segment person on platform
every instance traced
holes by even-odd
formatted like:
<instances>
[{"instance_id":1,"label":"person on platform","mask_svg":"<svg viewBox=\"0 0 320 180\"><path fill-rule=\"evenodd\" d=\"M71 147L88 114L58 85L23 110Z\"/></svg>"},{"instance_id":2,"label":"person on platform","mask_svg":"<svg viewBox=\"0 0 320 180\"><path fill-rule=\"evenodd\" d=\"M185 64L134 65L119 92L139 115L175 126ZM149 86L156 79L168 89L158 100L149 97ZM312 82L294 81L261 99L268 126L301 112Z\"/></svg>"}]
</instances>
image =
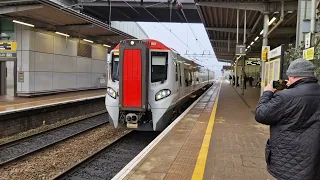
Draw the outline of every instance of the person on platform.
<instances>
[{"instance_id":1,"label":"person on platform","mask_svg":"<svg viewBox=\"0 0 320 180\"><path fill-rule=\"evenodd\" d=\"M235 75L233 75L233 81L232 86L235 86Z\"/></svg>"},{"instance_id":2,"label":"person on platform","mask_svg":"<svg viewBox=\"0 0 320 180\"><path fill-rule=\"evenodd\" d=\"M256 121L266 125L270 125L270 137L266 143L265 154L265 159L269 173L279 180L316 180L320 179L320 86L318 80L315 76L315 66L309 61L299 58L291 63L286 73L288 77L287 85L287 89L281 91L277 91L273 87L272 81L265 87L262 95L256 108L255 117Z\"/></svg>"},{"instance_id":3,"label":"person on platform","mask_svg":"<svg viewBox=\"0 0 320 180\"><path fill-rule=\"evenodd\" d=\"M248 79L250 87L254 86L253 85L253 80L254 80L252 76L249 76L249 79Z\"/></svg>"},{"instance_id":4,"label":"person on platform","mask_svg":"<svg viewBox=\"0 0 320 180\"><path fill-rule=\"evenodd\" d=\"M244 76L244 81L243 88L246 89L246 87L248 80L248 78L245 74Z\"/></svg>"}]
</instances>

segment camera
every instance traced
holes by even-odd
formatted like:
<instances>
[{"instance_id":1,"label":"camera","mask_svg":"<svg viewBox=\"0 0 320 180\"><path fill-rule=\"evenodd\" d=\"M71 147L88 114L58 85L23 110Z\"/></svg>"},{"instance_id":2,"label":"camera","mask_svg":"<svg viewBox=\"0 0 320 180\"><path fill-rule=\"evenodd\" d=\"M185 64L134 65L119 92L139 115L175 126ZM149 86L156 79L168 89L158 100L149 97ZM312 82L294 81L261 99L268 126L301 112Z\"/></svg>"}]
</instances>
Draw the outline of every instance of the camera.
<instances>
[{"instance_id":1,"label":"camera","mask_svg":"<svg viewBox=\"0 0 320 180\"><path fill-rule=\"evenodd\" d=\"M283 80L279 80L277 81L273 81L273 88L278 90L282 90L287 88L287 84L286 86L287 82Z\"/></svg>"}]
</instances>

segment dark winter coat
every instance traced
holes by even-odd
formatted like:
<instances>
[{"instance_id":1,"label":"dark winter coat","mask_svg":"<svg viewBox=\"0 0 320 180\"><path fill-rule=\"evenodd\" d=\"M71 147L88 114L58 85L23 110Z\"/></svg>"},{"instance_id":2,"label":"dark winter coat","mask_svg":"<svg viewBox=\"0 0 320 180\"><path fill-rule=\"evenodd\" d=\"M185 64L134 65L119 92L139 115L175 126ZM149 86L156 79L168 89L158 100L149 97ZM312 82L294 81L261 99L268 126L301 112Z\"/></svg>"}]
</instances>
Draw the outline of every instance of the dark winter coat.
<instances>
[{"instance_id":1,"label":"dark winter coat","mask_svg":"<svg viewBox=\"0 0 320 180\"><path fill-rule=\"evenodd\" d=\"M305 78L307 79L302 79L291 85L288 89L275 93L268 91L264 92L257 106L255 118L259 122L263 124L270 125L270 138L266 145L265 156L268 170L272 175L278 179L295 180L320 180L320 87L315 78Z\"/></svg>"}]
</instances>

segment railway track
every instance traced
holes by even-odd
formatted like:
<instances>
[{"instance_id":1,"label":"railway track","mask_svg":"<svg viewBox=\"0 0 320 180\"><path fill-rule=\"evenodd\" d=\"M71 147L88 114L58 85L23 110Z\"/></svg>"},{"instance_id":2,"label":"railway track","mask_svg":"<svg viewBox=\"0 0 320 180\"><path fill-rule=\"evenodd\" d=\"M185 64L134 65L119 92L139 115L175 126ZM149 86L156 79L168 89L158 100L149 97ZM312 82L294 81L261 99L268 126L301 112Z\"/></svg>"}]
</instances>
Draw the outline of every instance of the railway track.
<instances>
[{"instance_id":1,"label":"railway track","mask_svg":"<svg viewBox=\"0 0 320 180\"><path fill-rule=\"evenodd\" d=\"M107 113L102 114L69 124L47 131L28 137L21 139L8 143L0 145L0 167L1 167L19 160L27 156L54 145L60 142L62 142L70 138L88 131L99 127L107 123L108 123L107 118Z\"/></svg>"},{"instance_id":2,"label":"railway track","mask_svg":"<svg viewBox=\"0 0 320 180\"><path fill-rule=\"evenodd\" d=\"M68 169L57 176L54 179L58 180L63 179L89 179L102 180L111 179L137 155L154 139L161 133L159 132L148 132L136 131L132 131L111 144L104 147L100 150L82 161L69 169Z\"/></svg>"},{"instance_id":3,"label":"railway track","mask_svg":"<svg viewBox=\"0 0 320 180\"><path fill-rule=\"evenodd\" d=\"M122 137L111 144L107 145L83 160L77 164L54 177L55 180L83 179L106 180L112 179L115 175L119 172L133 159L150 143L161 133L159 132L151 132L135 131L131 131L131 132ZM193 99L193 100L186 102L185 106L183 107L182 112L186 110L192 103L196 98Z\"/></svg>"}]
</instances>

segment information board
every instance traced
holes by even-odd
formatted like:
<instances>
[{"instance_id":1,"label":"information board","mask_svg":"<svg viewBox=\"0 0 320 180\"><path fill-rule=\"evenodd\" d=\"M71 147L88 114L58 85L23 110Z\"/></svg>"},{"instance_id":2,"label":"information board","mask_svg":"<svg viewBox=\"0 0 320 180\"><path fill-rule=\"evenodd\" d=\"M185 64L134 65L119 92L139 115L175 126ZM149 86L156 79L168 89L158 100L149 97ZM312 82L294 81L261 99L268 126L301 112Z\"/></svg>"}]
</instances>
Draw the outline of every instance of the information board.
<instances>
[{"instance_id":1,"label":"information board","mask_svg":"<svg viewBox=\"0 0 320 180\"><path fill-rule=\"evenodd\" d=\"M17 43L16 42L8 41L0 41L0 58L16 58Z\"/></svg>"},{"instance_id":2,"label":"information board","mask_svg":"<svg viewBox=\"0 0 320 180\"><path fill-rule=\"evenodd\" d=\"M281 75L281 60L282 59L278 58L273 60L272 61L266 62L265 67L265 78L264 82L266 86L268 84L273 80L279 80Z\"/></svg>"}]
</instances>

